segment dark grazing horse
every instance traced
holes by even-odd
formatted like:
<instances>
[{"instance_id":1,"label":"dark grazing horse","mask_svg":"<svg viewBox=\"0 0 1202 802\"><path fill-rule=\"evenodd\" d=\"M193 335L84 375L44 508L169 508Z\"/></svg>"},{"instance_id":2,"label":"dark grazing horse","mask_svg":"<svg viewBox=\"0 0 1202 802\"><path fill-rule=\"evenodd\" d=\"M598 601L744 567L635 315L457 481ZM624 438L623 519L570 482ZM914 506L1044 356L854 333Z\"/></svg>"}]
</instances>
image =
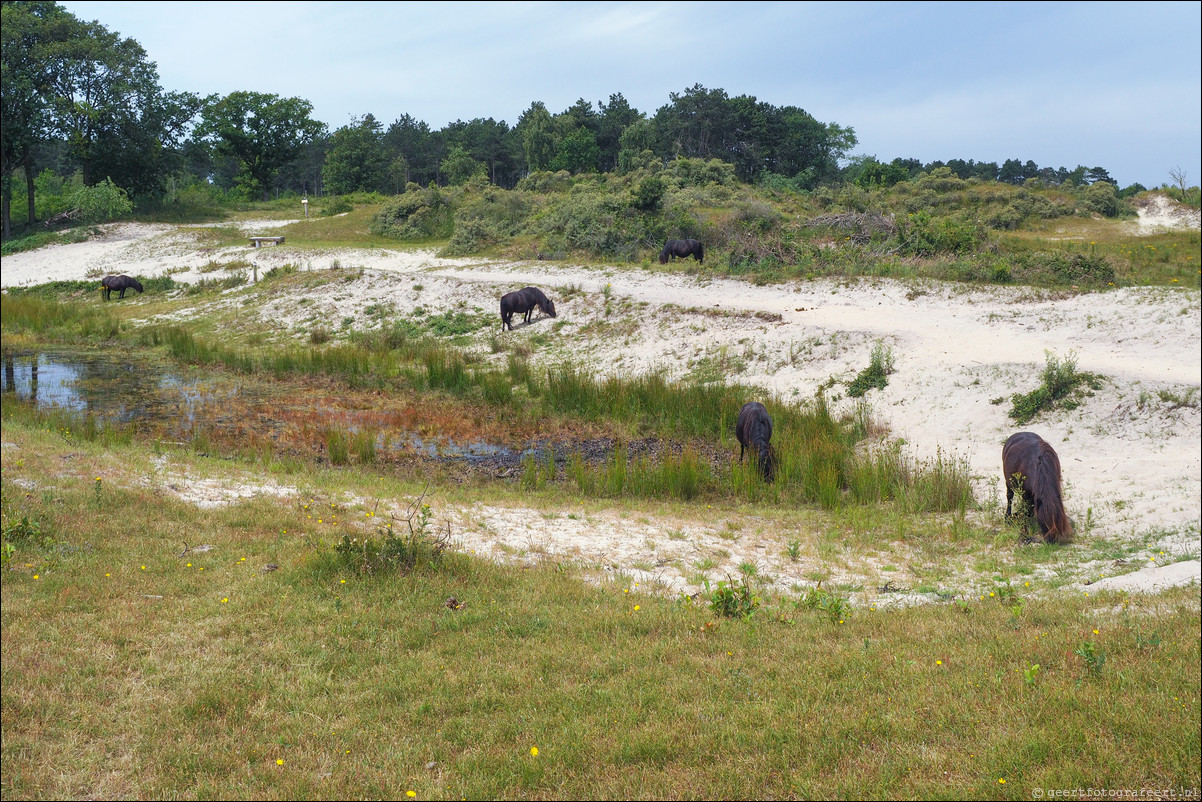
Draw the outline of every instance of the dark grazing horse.
<instances>
[{"instance_id":1,"label":"dark grazing horse","mask_svg":"<svg viewBox=\"0 0 1202 802\"><path fill-rule=\"evenodd\" d=\"M500 303L500 310L503 331L507 327L512 330L512 318L515 313L524 313L523 319L526 323L530 322L533 310L537 308L546 315L555 318L557 314L553 303L540 289L533 287L527 287L520 290L508 293L502 296Z\"/></svg>"},{"instance_id":2,"label":"dark grazing horse","mask_svg":"<svg viewBox=\"0 0 1202 802\"><path fill-rule=\"evenodd\" d=\"M740 463L743 459L745 450L749 446L758 457L760 473L767 482L773 482L776 468L776 456L769 442L772 434L772 420L763 404L759 402L748 402L740 409L735 428L735 433L740 445Z\"/></svg>"},{"instance_id":3,"label":"dark grazing horse","mask_svg":"<svg viewBox=\"0 0 1202 802\"><path fill-rule=\"evenodd\" d=\"M1052 446L1032 432L1021 432L1013 435L1006 441L1002 451L1003 475L1007 491L1007 518L1011 517L1013 495L1017 489L1021 491L1029 509L1036 519L1047 543L1071 543L1073 531L1072 524L1065 511L1062 499L1060 462Z\"/></svg>"},{"instance_id":4,"label":"dark grazing horse","mask_svg":"<svg viewBox=\"0 0 1202 802\"><path fill-rule=\"evenodd\" d=\"M659 256L659 264L667 264L672 256L684 259L693 256L700 265L703 261L704 251L702 243L695 239L675 239L667 241Z\"/></svg>"},{"instance_id":5,"label":"dark grazing horse","mask_svg":"<svg viewBox=\"0 0 1202 802\"><path fill-rule=\"evenodd\" d=\"M142 284L132 277L125 275L109 275L102 279L102 288L104 300L108 301L111 297L111 293L115 290L120 290L119 299L123 299L127 289L135 289L140 295L144 290Z\"/></svg>"}]
</instances>

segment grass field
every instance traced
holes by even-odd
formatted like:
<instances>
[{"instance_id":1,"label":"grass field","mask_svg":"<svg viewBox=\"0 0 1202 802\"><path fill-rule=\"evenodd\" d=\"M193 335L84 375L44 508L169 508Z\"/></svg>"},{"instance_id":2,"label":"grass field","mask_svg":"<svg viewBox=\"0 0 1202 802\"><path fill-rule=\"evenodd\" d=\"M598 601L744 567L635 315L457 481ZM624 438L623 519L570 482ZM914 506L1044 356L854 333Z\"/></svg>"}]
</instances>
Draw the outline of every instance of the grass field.
<instances>
[{"instance_id":1,"label":"grass field","mask_svg":"<svg viewBox=\"0 0 1202 802\"><path fill-rule=\"evenodd\" d=\"M139 444L102 443L5 419L3 474L5 539L14 545L2 580L4 797L241 798L405 797L436 798L822 797L1029 798L1033 788L1177 788L1197 783L1199 760L1199 601L1196 587L1138 599L1121 594L1034 595L1017 582L947 604L889 611L840 607L837 595L747 600L750 617L724 617L704 597L680 599L642 593L630 583L586 584L569 565L504 566L453 550L408 570L366 570L337 548L343 537L380 539L375 499L420 497L421 488L403 480L294 466L266 476L297 491L204 510L139 482L165 457L179 474L220 474L223 462Z\"/></svg>"}]
</instances>

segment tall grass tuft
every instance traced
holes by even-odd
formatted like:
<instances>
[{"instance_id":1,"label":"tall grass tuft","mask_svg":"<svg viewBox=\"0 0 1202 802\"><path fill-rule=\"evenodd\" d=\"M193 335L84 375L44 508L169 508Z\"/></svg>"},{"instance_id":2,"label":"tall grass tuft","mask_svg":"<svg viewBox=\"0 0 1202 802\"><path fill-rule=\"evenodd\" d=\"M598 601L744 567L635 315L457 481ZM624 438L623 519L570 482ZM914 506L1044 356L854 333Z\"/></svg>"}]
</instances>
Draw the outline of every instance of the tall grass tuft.
<instances>
[{"instance_id":1,"label":"tall grass tuft","mask_svg":"<svg viewBox=\"0 0 1202 802\"><path fill-rule=\"evenodd\" d=\"M970 471L965 459L952 457L937 448L935 459L917 463L910 473L910 483L906 485L903 508L911 512L954 512L963 516L970 505L974 504Z\"/></svg>"},{"instance_id":2,"label":"tall grass tuft","mask_svg":"<svg viewBox=\"0 0 1202 802\"><path fill-rule=\"evenodd\" d=\"M58 301L25 294L13 295L6 293L0 296L0 318L4 330L17 334L36 334L44 338L61 339L103 339L117 337L121 330L121 321L106 309L93 305Z\"/></svg>"},{"instance_id":3,"label":"tall grass tuft","mask_svg":"<svg viewBox=\"0 0 1202 802\"><path fill-rule=\"evenodd\" d=\"M778 452L780 464L777 481L798 486L803 501L821 503L828 510L839 506L840 491L847 483L847 467L853 455L854 441L849 429L834 419L825 398L819 394L812 408L798 418L795 427L782 432Z\"/></svg>"},{"instance_id":4,"label":"tall grass tuft","mask_svg":"<svg viewBox=\"0 0 1202 802\"><path fill-rule=\"evenodd\" d=\"M891 347L887 346L882 341L877 341L874 345L870 355L870 364L848 386L847 392L848 396L858 398L864 396L869 389L882 389L887 386L888 381L887 377L894 372L894 355Z\"/></svg>"},{"instance_id":5,"label":"tall grass tuft","mask_svg":"<svg viewBox=\"0 0 1202 802\"><path fill-rule=\"evenodd\" d=\"M501 407L507 407L512 405L514 399L513 394L513 388L508 373L493 371L479 371L474 379L480 387L484 400L491 405Z\"/></svg>"},{"instance_id":6,"label":"tall grass tuft","mask_svg":"<svg viewBox=\"0 0 1202 802\"><path fill-rule=\"evenodd\" d=\"M359 464L368 465L375 463L377 456L377 445L378 435L376 431L369 429L357 431L352 439L351 447Z\"/></svg>"},{"instance_id":7,"label":"tall grass tuft","mask_svg":"<svg viewBox=\"0 0 1202 802\"><path fill-rule=\"evenodd\" d=\"M427 386L432 389L442 389L455 394L463 394L469 385L471 377L465 368L462 357L457 353L453 352L449 353L442 351L429 351L424 358Z\"/></svg>"},{"instance_id":8,"label":"tall grass tuft","mask_svg":"<svg viewBox=\"0 0 1202 802\"><path fill-rule=\"evenodd\" d=\"M695 384L670 384L661 374L651 374L631 379L598 378L572 365L549 371L545 392L545 402L551 410L573 414L589 420L607 419L641 424L659 430L690 436L718 437L731 431L737 411L748 397L756 392L738 386Z\"/></svg>"},{"instance_id":9,"label":"tall grass tuft","mask_svg":"<svg viewBox=\"0 0 1202 802\"><path fill-rule=\"evenodd\" d=\"M331 465L348 465L350 460L350 438L345 430L337 427L330 427L325 430L324 435L329 460Z\"/></svg>"},{"instance_id":10,"label":"tall grass tuft","mask_svg":"<svg viewBox=\"0 0 1202 802\"><path fill-rule=\"evenodd\" d=\"M676 453L668 453L658 460L643 456L631 461L627 446L619 444L604 462L595 466L587 464L579 454L574 455L568 466L568 475L582 494L588 496L631 496L643 498L671 498L681 500L690 500L703 493L715 493L720 491L718 476L711 465L697 454L695 449L687 447Z\"/></svg>"},{"instance_id":11,"label":"tall grass tuft","mask_svg":"<svg viewBox=\"0 0 1202 802\"><path fill-rule=\"evenodd\" d=\"M523 472L521 478L521 486L527 490L535 490L543 488L547 482L552 482L556 480L558 472L553 449L549 447L537 453L529 452L523 457Z\"/></svg>"},{"instance_id":12,"label":"tall grass tuft","mask_svg":"<svg viewBox=\"0 0 1202 802\"><path fill-rule=\"evenodd\" d=\"M133 443L136 430L134 425L105 419L91 412L79 412L56 406L41 408L29 401L5 396L3 408L5 418L22 422L36 428L56 433L69 442L74 439L97 443L106 447Z\"/></svg>"},{"instance_id":13,"label":"tall grass tuft","mask_svg":"<svg viewBox=\"0 0 1202 802\"><path fill-rule=\"evenodd\" d=\"M955 512L962 515L974 501L970 471L966 460L948 455L938 448L934 460L920 461L903 451L900 444L893 443L876 447L856 455L849 465L848 489L851 500L859 504L873 504L895 500L905 512Z\"/></svg>"},{"instance_id":14,"label":"tall grass tuft","mask_svg":"<svg viewBox=\"0 0 1202 802\"><path fill-rule=\"evenodd\" d=\"M604 494L610 496L620 496L626 487L628 467L628 453L626 445L619 445L614 450L611 456L603 465L598 484Z\"/></svg>"}]
</instances>

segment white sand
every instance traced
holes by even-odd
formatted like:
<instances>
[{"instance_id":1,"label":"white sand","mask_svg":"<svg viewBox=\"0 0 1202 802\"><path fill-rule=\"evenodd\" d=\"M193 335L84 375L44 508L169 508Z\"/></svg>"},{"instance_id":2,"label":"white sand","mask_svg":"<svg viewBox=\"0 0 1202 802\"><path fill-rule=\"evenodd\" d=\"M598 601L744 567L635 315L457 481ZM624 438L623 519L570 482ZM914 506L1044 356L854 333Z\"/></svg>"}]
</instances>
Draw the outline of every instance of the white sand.
<instances>
[{"instance_id":1,"label":"white sand","mask_svg":"<svg viewBox=\"0 0 1202 802\"><path fill-rule=\"evenodd\" d=\"M543 262L497 263L479 259L441 259L429 251L369 249L302 253L289 246L196 250L185 227L126 224L108 227L104 239L7 256L0 272L3 287L121 273L155 275L170 271L178 281L196 280L204 264L254 261L261 272L287 262L305 269L362 268L365 274L299 307L296 298L276 297L258 314L303 333L314 318L334 324L348 316L365 326L364 308L388 302L403 312L420 303L432 314L453 309L495 311L500 293L529 284L541 285L557 302L560 327L540 358L569 359L601 371L632 375L655 369L680 377L703 365L723 364L731 380L763 388L765 396L808 397L833 377L836 395L867 363L875 342L891 346L896 362L888 387L868 394L873 414L922 459L946 453L967 459L978 482L978 495L993 516L1005 499L1000 470L1000 446L1016 428L1007 417L1010 395L1036 388L1049 351L1107 379L1102 388L1075 410L1044 415L1026 427L1050 441L1061 456L1067 505L1081 535L1076 550L1101 540L1140 546L1125 566L1083 559L1072 572L1083 583L1154 561L1175 564L1097 581L1089 587L1138 590L1198 581L1199 519L1202 509L1202 428L1198 403L1202 371L1200 296L1196 289L1137 288L1077 295L1017 287L989 288L937 283L826 280L761 287L742 282L631 268L590 268ZM562 559L677 590L694 591L691 566L708 557L716 579L751 561L781 588L806 583L818 557L792 562L780 554L793 533L768 530L734 511L699 511L694 519L655 518L632 523L617 513L597 514L474 507L442 511L465 549L509 559ZM884 583L874 557L826 568L833 579L876 585ZM1197 225L1197 216L1150 205L1142 211L1138 231ZM552 331L545 319L502 335L519 338ZM261 233L270 223L239 223L244 233ZM904 563L904 545L889 560ZM605 287L614 300L606 313ZM207 492L205 498L242 496Z\"/></svg>"}]
</instances>

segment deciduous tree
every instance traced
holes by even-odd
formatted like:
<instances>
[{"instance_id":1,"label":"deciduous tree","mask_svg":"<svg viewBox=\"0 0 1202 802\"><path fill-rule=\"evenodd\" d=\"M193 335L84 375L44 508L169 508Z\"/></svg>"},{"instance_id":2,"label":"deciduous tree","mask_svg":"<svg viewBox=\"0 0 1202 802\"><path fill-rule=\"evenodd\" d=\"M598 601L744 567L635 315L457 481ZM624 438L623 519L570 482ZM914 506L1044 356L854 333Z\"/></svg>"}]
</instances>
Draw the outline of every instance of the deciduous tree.
<instances>
[{"instance_id":1,"label":"deciduous tree","mask_svg":"<svg viewBox=\"0 0 1202 802\"><path fill-rule=\"evenodd\" d=\"M204 110L200 132L215 142L217 150L236 159L240 166L239 181L248 193L268 199L277 175L282 168L299 157L305 144L323 132L325 125L310 118L312 104L302 98L282 98L273 94L239 91L212 103Z\"/></svg>"}]
</instances>

